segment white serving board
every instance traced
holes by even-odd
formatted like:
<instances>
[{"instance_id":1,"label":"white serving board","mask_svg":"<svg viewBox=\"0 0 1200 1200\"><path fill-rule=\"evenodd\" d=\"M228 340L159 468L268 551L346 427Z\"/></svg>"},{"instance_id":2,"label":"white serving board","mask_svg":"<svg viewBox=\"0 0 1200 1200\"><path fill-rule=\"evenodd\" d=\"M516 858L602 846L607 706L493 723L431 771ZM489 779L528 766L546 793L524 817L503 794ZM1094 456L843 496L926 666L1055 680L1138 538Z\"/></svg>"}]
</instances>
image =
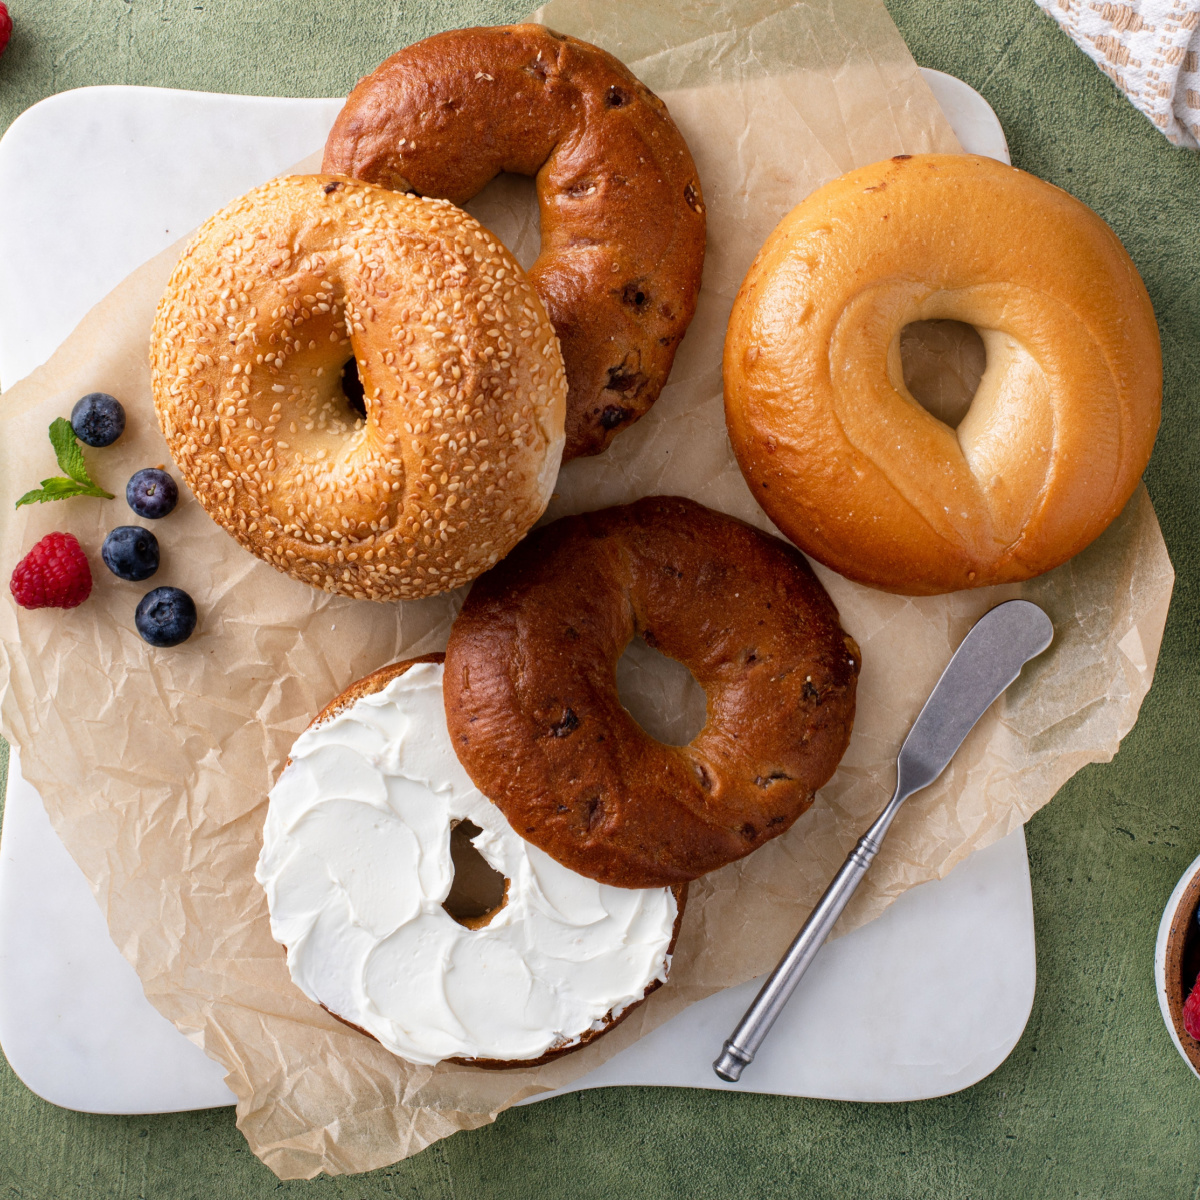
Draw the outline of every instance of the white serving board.
<instances>
[{"instance_id":1,"label":"white serving board","mask_svg":"<svg viewBox=\"0 0 1200 1200\"><path fill-rule=\"evenodd\" d=\"M954 1092L983 1078L1007 1057L1027 1023L1035 985L1034 918L1022 830L962 863L947 879L910 890L881 919L825 948L760 1056L739 1085L720 1083L709 1064L756 989L750 982L696 1005L574 1085L660 1084L875 1101L917 1099ZM0 382L11 384L45 361L90 307L140 264L251 186L285 169L320 145L342 101L256 98L128 87L102 87L60 93L22 114L0 143L0 263L23 287L0 289ZM13 752L0 849L0 1043L16 1073L37 1094L66 1108L105 1113L165 1112L232 1103L221 1069L151 1007L135 974L111 940L85 880L54 833ZM1007 160L1003 132L986 102L958 79L924 72L965 148Z\"/></svg>"}]
</instances>

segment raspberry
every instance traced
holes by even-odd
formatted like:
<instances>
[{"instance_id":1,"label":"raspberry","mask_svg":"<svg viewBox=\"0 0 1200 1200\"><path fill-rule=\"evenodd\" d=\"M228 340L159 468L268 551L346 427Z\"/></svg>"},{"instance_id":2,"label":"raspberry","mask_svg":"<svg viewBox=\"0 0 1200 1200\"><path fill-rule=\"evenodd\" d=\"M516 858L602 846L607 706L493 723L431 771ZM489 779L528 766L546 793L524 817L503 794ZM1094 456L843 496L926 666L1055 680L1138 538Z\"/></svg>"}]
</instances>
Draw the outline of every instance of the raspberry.
<instances>
[{"instance_id":1,"label":"raspberry","mask_svg":"<svg viewBox=\"0 0 1200 1200\"><path fill-rule=\"evenodd\" d=\"M0 1L0 53L2 53L8 43L13 27L13 23L5 4Z\"/></svg>"},{"instance_id":2,"label":"raspberry","mask_svg":"<svg viewBox=\"0 0 1200 1200\"><path fill-rule=\"evenodd\" d=\"M29 609L53 607L68 609L76 607L88 598L92 588L92 577L87 559L75 536L54 531L41 539L15 568L10 583L10 589L19 606Z\"/></svg>"},{"instance_id":3,"label":"raspberry","mask_svg":"<svg viewBox=\"0 0 1200 1200\"><path fill-rule=\"evenodd\" d=\"M1183 1013L1184 1028L1191 1037L1200 1040L1200 979L1191 992L1184 1006Z\"/></svg>"}]
</instances>

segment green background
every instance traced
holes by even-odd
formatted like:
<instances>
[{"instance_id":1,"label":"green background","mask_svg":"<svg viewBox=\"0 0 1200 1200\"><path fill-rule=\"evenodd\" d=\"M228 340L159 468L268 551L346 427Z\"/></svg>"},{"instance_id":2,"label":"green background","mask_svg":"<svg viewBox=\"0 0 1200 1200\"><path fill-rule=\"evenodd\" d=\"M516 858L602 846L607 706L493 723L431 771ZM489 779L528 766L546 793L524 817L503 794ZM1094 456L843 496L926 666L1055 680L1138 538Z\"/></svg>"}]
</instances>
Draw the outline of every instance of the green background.
<instances>
[{"instance_id":1,"label":"green background","mask_svg":"<svg viewBox=\"0 0 1200 1200\"><path fill-rule=\"evenodd\" d=\"M990 1078L955 1096L916 1104L864 1105L703 1091L627 1088L585 1092L506 1113L491 1127L454 1136L403 1164L365 1176L281 1184L249 1153L228 1109L158 1117L94 1117L59 1110L31 1094L0 1059L0 1196L108 1198L397 1197L843 1196L1196 1197L1200 1192L1200 1086L1177 1055L1160 1020L1153 983L1153 945L1159 914L1177 878L1200 849L1194 787L1200 768L1197 711L1200 444L1191 421L1200 411L1200 155L1172 148L1030 0L890 0L888 6L918 63L956 74L983 93L1001 117L1016 164L1073 192L1112 224L1138 264L1159 316L1166 372L1163 427L1146 477L1178 576L1155 684L1115 763L1082 771L1028 826L1038 944L1038 989L1032 1017L1016 1051ZM16 32L0 63L0 132L25 108L57 90L117 82L291 96L336 96L398 47L443 27L516 20L531 8L526 0L12 0Z\"/></svg>"}]
</instances>

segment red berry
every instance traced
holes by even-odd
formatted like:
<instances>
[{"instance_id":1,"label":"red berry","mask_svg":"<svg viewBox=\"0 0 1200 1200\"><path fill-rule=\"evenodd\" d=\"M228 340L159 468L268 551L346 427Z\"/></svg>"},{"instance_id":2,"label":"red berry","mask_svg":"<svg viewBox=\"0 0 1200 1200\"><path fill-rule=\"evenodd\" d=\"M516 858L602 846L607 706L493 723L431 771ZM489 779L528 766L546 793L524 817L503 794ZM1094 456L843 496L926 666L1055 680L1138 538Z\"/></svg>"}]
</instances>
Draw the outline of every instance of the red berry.
<instances>
[{"instance_id":1,"label":"red berry","mask_svg":"<svg viewBox=\"0 0 1200 1200\"><path fill-rule=\"evenodd\" d=\"M92 578L87 558L75 537L68 533L53 532L41 539L17 566L10 581L10 589L19 606L29 609L53 607L68 609L76 607L89 597L92 587Z\"/></svg>"},{"instance_id":2,"label":"red berry","mask_svg":"<svg viewBox=\"0 0 1200 1200\"><path fill-rule=\"evenodd\" d=\"M1183 1021L1185 1029L1191 1037L1200 1040L1200 980L1198 980L1184 1006L1183 1013Z\"/></svg>"},{"instance_id":3,"label":"red berry","mask_svg":"<svg viewBox=\"0 0 1200 1200\"><path fill-rule=\"evenodd\" d=\"M5 4L0 1L0 53L2 53L8 43L13 27L13 22Z\"/></svg>"}]
</instances>

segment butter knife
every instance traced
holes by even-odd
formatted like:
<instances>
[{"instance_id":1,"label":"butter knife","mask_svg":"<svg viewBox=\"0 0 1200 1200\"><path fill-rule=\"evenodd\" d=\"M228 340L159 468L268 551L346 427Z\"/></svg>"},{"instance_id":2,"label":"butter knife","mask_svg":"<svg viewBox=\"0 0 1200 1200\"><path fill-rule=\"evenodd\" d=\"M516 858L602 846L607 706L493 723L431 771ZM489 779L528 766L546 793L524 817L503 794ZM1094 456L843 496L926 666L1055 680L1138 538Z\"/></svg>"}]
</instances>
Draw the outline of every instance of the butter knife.
<instances>
[{"instance_id":1,"label":"butter knife","mask_svg":"<svg viewBox=\"0 0 1200 1200\"><path fill-rule=\"evenodd\" d=\"M1016 678L1026 662L1042 653L1052 643L1053 626L1043 610L1029 601L1013 600L991 609L970 630L951 659L915 721L898 754L896 791L879 817L858 842L728 1040L713 1066L718 1077L734 1083L748 1066L831 931L881 847L884 838L901 805L909 796L933 783L940 776L973 726Z\"/></svg>"}]
</instances>

